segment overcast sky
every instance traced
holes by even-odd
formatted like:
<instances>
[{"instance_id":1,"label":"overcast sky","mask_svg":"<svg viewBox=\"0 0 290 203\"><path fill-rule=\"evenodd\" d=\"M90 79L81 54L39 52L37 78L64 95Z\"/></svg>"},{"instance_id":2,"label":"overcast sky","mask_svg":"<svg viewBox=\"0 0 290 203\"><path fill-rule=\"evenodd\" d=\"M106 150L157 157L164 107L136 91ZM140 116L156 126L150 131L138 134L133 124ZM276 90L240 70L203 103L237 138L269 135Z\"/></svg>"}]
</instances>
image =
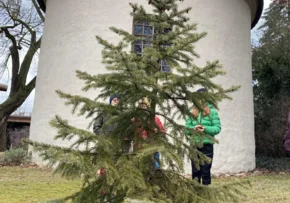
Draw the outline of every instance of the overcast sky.
<instances>
[{"instance_id":1,"label":"overcast sky","mask_svg":"<svg viewBox=\"0 0 290 203\"><path fill-rule=\"evenodd\" d=\"M264 6L265 4L264 8L267 8L272 0L264 0Z\"/></svg>"}]
</instances>

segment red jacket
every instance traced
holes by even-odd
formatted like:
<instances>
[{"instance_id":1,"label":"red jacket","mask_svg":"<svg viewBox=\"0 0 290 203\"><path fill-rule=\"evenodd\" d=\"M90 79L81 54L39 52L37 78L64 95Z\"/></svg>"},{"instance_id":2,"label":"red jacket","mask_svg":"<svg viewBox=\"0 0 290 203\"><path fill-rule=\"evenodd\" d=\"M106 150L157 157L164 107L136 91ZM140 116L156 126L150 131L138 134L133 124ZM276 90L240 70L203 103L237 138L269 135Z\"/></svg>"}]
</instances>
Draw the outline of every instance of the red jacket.
<instances>
[{"instance_id":1,"label":"red jacket","mask_svg":"<svg viewBox=\"0 0 290 203\"><path fill-rule=\"evenodd\" d=\"M155 122L161 132L165 132L165 129L163 125L158 116L155 116ZM142 133L142 137L143 139L147 139L148 135L146 130L143 130ZM136 134L137 132L137 136L139 134L142 129L140 128L138 128ZM135 118L132 118L132 122L136 121L135 120Z\"/></svg>"}]
</instances>

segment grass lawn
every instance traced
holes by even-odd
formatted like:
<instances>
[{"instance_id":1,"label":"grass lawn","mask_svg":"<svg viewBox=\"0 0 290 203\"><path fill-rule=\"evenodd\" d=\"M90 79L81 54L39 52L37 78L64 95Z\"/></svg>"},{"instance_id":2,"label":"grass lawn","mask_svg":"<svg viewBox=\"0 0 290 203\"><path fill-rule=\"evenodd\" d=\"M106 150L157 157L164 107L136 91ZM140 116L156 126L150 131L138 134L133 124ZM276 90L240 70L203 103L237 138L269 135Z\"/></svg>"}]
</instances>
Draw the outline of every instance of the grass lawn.
<instances>
[{"instance_id":1,"label":"grass lawn","mask_svg":"<svg viewBox=\"0 0 290 203\"><path fill-rule=\"evenodd\" d=\"M32 168L10 167L0 167L0 203L24 203L43 202L47 200L72 194L78 190L81 185L79 181L69 181L64 179L57 175L53 175L50 171L44 169ZM240 177L214 178L213 181L213 185L219 185L241 180L250 180L252 185L251 189L245 191L248 197L243 198L242 202L251 203L278 202L281 203L290 203L290 174L265 174L256 176Z\"/></svg>"},{"instance_id":2,"label":"grass lawn","mask_svg":"<svg viewBox=\"0 0 290 203\"><path fill-rule=\"evenodd\" d=\"M64 197L71 194L75 192L79 189L81 185L79 181L69 181L62 178L58 175L54 175L49 171L44 169L32 168L10 167L0 167L0 203L40 203L45 201L43 200L48 200L56 198Z\"/></svg>"},{"instance_id":3,"label":"grass lawn","mask_svg":"<svg viewBox=\"0 0 290 203\"><path fill-rule=\"evenodd\" d=\"M242 198L241 202L246 203L263 203L267 202L272 203L290 203L290 173L286 174L266 174L253 176L243 177L239 177L221 178L213 179L213 185L219 185L229 183L236 181L245 180L249 180L251 184L251 188L249 190L245 190L246 197Z\"/></svg>"}]
</instances>

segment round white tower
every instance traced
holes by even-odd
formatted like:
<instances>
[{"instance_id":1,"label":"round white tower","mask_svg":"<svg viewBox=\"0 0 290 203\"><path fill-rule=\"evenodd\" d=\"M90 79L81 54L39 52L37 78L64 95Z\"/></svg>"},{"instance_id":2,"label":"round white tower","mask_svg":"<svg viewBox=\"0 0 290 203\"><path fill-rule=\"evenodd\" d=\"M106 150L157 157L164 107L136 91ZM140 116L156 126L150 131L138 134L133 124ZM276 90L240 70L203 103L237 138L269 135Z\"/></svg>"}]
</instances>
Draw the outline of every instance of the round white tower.
<instances>
[{"instance_id":1,"label":"round white tower","mask_svg":"<svg viewBox=\"0 0 290 203\"><path fill-rule=\"evenodd\" d=\"M93 97L96 92L81 93L82 82L75 77L75 70L84 70L92 74L104 73L105 69L101 63L101 53L102 47L98 45L94 35L99 35L111 42L119 42L119 38L108 29L111 25L131 32L133 24L130 14L131 10L128 2L134 2L148 6L147 0L108 0L100 2L95 0L78 1L74 0L38 0L39 4L46 13L45 25L41 49L31 127L30 139L50 144L67 145L68 143L56 143L53 138L56 130L49 126L48 122L57 114L67 119L76 126L86 128L89 120L71 115L71 108L64 106L64 101L59 99L55 92L57 88L65 92ZM226 87L233 85L242 85L241 89L232 94L233 100L220 103L220 115L222 123L222 132L217 137L221 143L215 145L215 155L213 163L213 173L232 173L251 170L255 168L254 112L253 103L250 30L260 18L263 6L263 0L185 0L180 6L193 8L189 15L191 21L198 24L198 31L208 31L207 37L199 41L196 45L201 58L195 61L199 65L204 65L205 61L219 59L228 75L216 79L216 82ZM186 166L186 172L191 173L190 162ZM34 161L41 163L38 157L34 155Z\"/></svg>"}]
</instances>

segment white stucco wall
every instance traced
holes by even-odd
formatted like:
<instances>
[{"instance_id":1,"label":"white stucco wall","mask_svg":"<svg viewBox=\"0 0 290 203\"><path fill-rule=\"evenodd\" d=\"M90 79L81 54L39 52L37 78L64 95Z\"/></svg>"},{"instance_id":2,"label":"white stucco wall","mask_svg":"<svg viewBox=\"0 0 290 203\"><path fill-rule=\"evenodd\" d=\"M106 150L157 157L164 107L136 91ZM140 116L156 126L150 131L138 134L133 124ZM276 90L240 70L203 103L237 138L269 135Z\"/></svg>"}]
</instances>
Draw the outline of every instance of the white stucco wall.
<instances>
[{"instance_id":1,"label":"white stucco wall","mask_svg":"<svg viewBox=\"0 0 290 203\"><path fill-rule=\"evenodd\" d=\"M121 0L107 0L102 2L91 0L82 1L76 0L47 0L46 19L40 57L34 106L32 116L30 139L51 144L56 144L53 138L56 130L50 127L48 122L57 114L67 119L73 124L79 127L86 128L89 122L83 118L72 116L70 108L64 105L64 101L59 99L55 92L56 88L67 92L94 97L98 92L81 93L82 82L75 77L75 70L85 70L90 73L97 74L105 71L101 61L101 51L102 47L98 45L95 39L95 34L100 35L111 42L118 42L118 37L109 30L109 26L115 26L130 31L132 30L132 20L129 14L131 10L128 3L133 2L143 3L147 7L146 0ZM198 31L208 31L208 36L197 43L197 51L202 57L195 62L200 65L204 64L206 60L212 60L219 59L228 74L215 80L226 88L232 85L242 85L241 89L233 95L234 101L225 101L220 104L220 115L222 123L222 133L216 137L220 140L220 144L215 145L215 155L213 165L213 172L218 173L247 171L253 169L255 165L254 125L253 110L253 98L251 82L251 58L250 39L251 11L245 0L220 0L216 1L202 0L185 0L182 7L190 6L194 9L188 14L193 22L198 23ZM186 164L186 172L190 173L190 163ZM33 156L36 162L41 163L37 156ZM65 141L56 143L66 145Z\"/></svg>"}]
</instances>

